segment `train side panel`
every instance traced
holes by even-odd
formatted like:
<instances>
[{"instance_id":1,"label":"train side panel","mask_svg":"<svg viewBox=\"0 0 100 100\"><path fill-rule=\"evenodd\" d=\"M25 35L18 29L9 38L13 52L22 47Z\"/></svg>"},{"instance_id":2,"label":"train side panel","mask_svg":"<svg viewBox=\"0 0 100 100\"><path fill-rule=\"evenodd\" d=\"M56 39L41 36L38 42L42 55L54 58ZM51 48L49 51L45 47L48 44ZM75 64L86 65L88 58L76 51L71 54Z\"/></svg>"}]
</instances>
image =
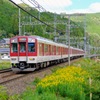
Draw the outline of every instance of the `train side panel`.
<instances>
[{"instance_id":1,"label":"train side panel","mask_svg":"<svg viewBox=\"0 0 100 100\"><path fill-rule=\"evenodd\" d=\"M65 61L67 61L68 57L68 46L64 45L65 44L56 43L47 39L41 38L42 37L28 36L17 36L12 38L11 37L10 44L10 53L12 66L12 70L15 71L34 71L34 70L39 68L41 67L45 67L51 64L59 63ZM70 56L71 58L76 57L82 56L84 55L84 51L83 50L71 47L70 48Z\"/></svg>"}]
</instances>

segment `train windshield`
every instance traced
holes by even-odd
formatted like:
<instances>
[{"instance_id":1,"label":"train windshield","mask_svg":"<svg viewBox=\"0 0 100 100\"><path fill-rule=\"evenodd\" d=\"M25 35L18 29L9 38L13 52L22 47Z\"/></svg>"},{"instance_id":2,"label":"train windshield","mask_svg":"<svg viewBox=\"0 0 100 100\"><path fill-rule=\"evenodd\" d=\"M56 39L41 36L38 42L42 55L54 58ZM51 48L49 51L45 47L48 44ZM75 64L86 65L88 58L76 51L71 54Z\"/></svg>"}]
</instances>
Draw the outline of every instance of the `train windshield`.
<instances>
[{"instance_id":1,"label":"train windshield","mask_svg":"<svg viewBox=\"0 0 100 100\"><path fill-rule=\"evenodd\" d=\"M17 43L13 43L12 46L12 52L17 52L18 50Z\"/></svg>"},{"instance_id":2,"label":"train windshield","mask_svg":"<svg viewBox=\"0 0 100 100\"><path fill-rule=\"evenodd\" d=\"M20 44L20 52L25 52L26 50L26 43L22 42L18 44Z\"/></svg>"},{"instance_id":3,"label":"train windshield","mask_svg":"<svg viewBox=\"0 0 100 100\"><path fill-rule=\"evenodd\" d=\"M35 52L35 43L28 43L28 52Z\"/></svg>"}]
</instances>

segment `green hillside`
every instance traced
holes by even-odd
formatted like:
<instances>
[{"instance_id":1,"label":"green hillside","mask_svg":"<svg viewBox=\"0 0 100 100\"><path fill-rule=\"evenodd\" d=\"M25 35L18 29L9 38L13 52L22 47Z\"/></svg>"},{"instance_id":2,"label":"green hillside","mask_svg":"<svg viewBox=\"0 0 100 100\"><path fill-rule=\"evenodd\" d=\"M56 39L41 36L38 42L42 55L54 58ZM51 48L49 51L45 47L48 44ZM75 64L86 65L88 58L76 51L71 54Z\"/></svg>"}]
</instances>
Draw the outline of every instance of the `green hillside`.
<instances>
[{"instance_id":1,"label":"green hillside","mask_svg":"<svg viewBox=\"0 0 100 100\"><path fill-rule=\"evenodd\" d=\"M90 39L90 43L91 43L95 46L96 46L100 47L100 13L97 13L93 14L87 14L86 18L87 16L87 31L89 34L91 41Z\"/></svg>"},{"instance_id":2,"label":"green hillside","mask_svg":"<svg viewBox=\"0 0 100 100\"><path fill-rule=\"evenodd\" d=\"M0 38L4 38L6 37L8 38L19 34L18 29L18 8L11 3L7 0L0 0ZM41 11L40 16L40 20L44 21L42 22L46 22L50 23L50 22L53 24L49 25L53 28L48 27L50 26L42 25L34 25L32 26L33 25L22 26L22 32L24 35L24 31L30 34L31 35L38 35L48 38L53 39L54 33L55 35L54 30L54 14L49 12L44 12L42 13ZM86 30L89 36L90 42L91 44L99 46L100 38L100 27L99 29L100 23L100 13L96 13L98 14L86 14ZM77 23L75 19L71 19L71 24L73 24L73 26L78 26L76 27L71 27L70 32L71 32L71 36L83 37L84 36L83 32L84 34L84 29L82 25L83 24L78 21L80 20L82 21L81 17L77 19ZM66 33L66 25L60 24L56 24L57 32L58 33L61 35L67 34ZM21 21L30 22L30 16L24 12L22 10L21 12ZM63 22L64 22L68 23L68 19L64 17L60 17L62 16L58 14L56 14L57 20L58 21L62 23ZM38 18L38 13L39 13L36 9L32 10L30 8L29 12L34 15L34 16ZM39 22L34 18L32 16L32 22L37 22L35 21ZM25 7L27 7L22 4L20 4L21 6Z\"/></svg>"},{"instance_id":3,"label":"green hillside","mask_svg":"<svg viewBox=\"0 0 100 100\"><path fill-rule=\"evenodd\" d=\"M18 17L17 12L18 14L17 8L13 5L7 0L0 0L0 38L6 37L10 37L17 33L18 33Z\"/></svg>"},{"instance_id":4,"label":"green hillside","mask_svg":"<svg viewBox=\"0 0 100 100\"><path fill-rule=\"evenodd\" d=\"M100 13L94 13L92 14L86 14L86 21L85 19L86 23L86 33L88 34L86 34L89 39L89 41L91 45L100 47ZM72 18L73 21L75 22L80 21L84 21L84 19L83 18L79 16L76 20L76 18Z\"/></svg>"},{"instance_id":5,"label":"green hillside","mask_svg":"<svg viewBox=\"0 0 100 100\"><path fill-rule=\"evenodd\" d=\"M1 0L0 3L0 36L1 36L0 38L9 37L11 37L15 35L18 35L18 8L13 5L13 4L6 0ZM29 25L25 26L25 32L30 33L30 35L39 35L47 38L51 36L48 35L51 34L54 35L54 13L47 12L43 12L43 14L41 11L40 16L40 20L42 20L44 22L53 23L49 25L51 26L51 27L44 25ZM79 26L81 27L70 29L72 30L71 32L71 36L83 36L83 27ZM65 34L66 32L66 25L58 24L57 23L56 28L58 29L55 31L61 35ZM21 22L30 22L30 16L24 12L22 10L21 12ZM67 18L61 17L61 15L57 14L56 13L57 19L58 22L59 20L62 24L62 22L66 22L67 24ZM38 13L40 13L36 10L31 9L27 10L36 17L38 18ZM32 22L36 22L37 21L36 19L32 17ZM77 25L77 23L71 21L71 22L73 25ZM22 33L24 33L24 27L22 27ZM22 4L20 4L21 6L25 7L27 7ZM50 33L48 34L44 34L46 33Z\"/></svg>"},{"instance_id":6,"label":"green hillside","mask_svg":"<svg viewBox=\"0 0 100 100\"><path fill-rule=\"evenodd\" d=\"M97 13L93 14L87 14L86 16L87 20L86 18L87 26L87 32L89 32L91 34L99 34L100 36L100 13Z\"/></svg>"}]
</instances>

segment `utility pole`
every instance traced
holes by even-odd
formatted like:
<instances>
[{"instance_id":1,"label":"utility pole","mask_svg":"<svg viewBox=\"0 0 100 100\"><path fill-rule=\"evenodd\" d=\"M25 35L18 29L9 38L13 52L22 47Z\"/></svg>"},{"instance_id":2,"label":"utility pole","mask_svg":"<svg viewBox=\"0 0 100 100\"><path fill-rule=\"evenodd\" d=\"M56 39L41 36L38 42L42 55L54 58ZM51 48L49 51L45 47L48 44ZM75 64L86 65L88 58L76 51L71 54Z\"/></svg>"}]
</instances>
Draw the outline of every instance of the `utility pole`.
<instances>
[{"instance_id":1,"label":"utility pole","mask_svg":"<svg viewBox=\"0 0 100 100\"><path fill-rule=\"evenodd\" d=\"M54 13L54 41L57 42L56 31L56 21L57 17L56 19L56 13Z\"/></svg>"},{"instance_id":2,"label":"utility pole","mask_svg":"<svg viewBox=\"0 0 100 100\"><path fill-rule=\"evenodd\" d=\"M66 23L66 37L65 35L66 41L66 45L68 45L68 23Z\"/></svg>"},{"instance_id":3,"label":"utility pole","mask_svg":"<svg viewBox=\"0 0 100 100\"><path fill-rule=\"evenodd\" d=\"M68 15L68 64L70 67L70 15Z\"/></svg>"},{"instance_id":4,"label":"utility pole","mask_svg":"<svg viewBox=\"0 0 100 100\"><path fill-rule=\"evenodd\" d=\"M86 45L87 41L85 40L87 40L86 35L86 15L84 15L84 46L85 56L83 57L86 57L86 51L87 53L86 49Z\"/></svg>"},{"instance_id":5,"label":"utility pole","mask_svg":"<svg viewBox=\"0 0 100 100\"><path fill-rule=\"evenodd\" d=\"M71 16L83 16L83 14L77 14L79 15L75 14L72 14L74 15L69 14L68 17L68 64L70 67L70 52L71 54L70 49L70 31L71 27L70 20ZM85 46L84 50L85 48L85 54L86 52L86 18L84 18L84 48ZM67 31L66 30L66 32L67 32ZM66 34L67 36L67 33ZM67 38L66 39L67 41Z\"/></svg>"},{"instance_id":6,"label":"utility pole","mask_svg":"<svg viewBox=\"0 0 100 100\"><path fill-rule=\"evenodd\" d=\"M19 37L21 34L21 12L19 7Z\"/></svg>"}]
</instances>

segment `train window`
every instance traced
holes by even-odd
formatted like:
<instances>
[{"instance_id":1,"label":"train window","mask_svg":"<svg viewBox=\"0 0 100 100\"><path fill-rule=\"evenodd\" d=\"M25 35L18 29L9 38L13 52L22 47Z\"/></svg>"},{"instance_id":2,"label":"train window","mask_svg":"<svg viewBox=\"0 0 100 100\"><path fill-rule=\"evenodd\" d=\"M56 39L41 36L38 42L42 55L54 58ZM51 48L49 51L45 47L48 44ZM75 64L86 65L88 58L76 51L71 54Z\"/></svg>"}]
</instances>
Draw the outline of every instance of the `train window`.
<instances>
[{"instance_id":1,"label":"train window","mask_svg":"<svg viewBox=\"0 0 100 100\"><path fill-rule=\"evenodd\" d=\"M35 52L35 43L28 43L28 52Z\"/></svg>"},{"instance_id":2,"label":"train window","mask_svg":"<svg viewBox=\"0 0 100 100\"><path fill-rule=\"evenodd\" d=\"M50 45L46 44L44 46L44 54L47 55L49 54L49 46Z\"/></svg>"},{"instance_id":3,"label":"train window","mask_svg":"<svg viewBox=\"0 0 100 100\"><path fill-rule=\"evenodd\" d=\"M48 46L49 45L45 44L44 50L47 54L48 50Z\"/></svg>"},{"instance_id":4,"label":"train window","mask_svg":"<svg viewBox=\"0 0 100 100\"><path fill-rule=\"evenodd\" d=\"M54 54L54 46L52 46L52 50L51 51L53 56Z\"/></svg>"},{"instance_id":5,"label":"train window","mask_svg":"<svg viewBox=\"0 0 100 100\"><path fill-rule=\"evenodd\" d=\"M20 52L25 52L26 50L26 43L22 42L20 44Z\"/></svg>"},{"instance_id":6,"label":"train window","mask_svg":"<svg viewBox=\"0 0 100 100\"><path fill-rule=\"evenodd\" d=\"M12 52L17 52L18 49L17 44L18 43L13 43L12 46Z\"/></svg>"},{"instance_id":7,"label":"train window","mask_svg":"<svg viewBox=\"0 0 100 100\"><path fill-rule=\"evenodd\" d=\"M43 47L42 49L42 43L39 43L39 55L42 56L42 51Z\"/></svg>"},{"instance_id":8,"label":"train window","mask_svg":"<svg viewBox=\"0 0 100 100\"><path fill-rule=\"evenodd\" d=\"M60 54L59 53L59 47L56 47L56 55Z\"/></svg>"}]
</instances>

